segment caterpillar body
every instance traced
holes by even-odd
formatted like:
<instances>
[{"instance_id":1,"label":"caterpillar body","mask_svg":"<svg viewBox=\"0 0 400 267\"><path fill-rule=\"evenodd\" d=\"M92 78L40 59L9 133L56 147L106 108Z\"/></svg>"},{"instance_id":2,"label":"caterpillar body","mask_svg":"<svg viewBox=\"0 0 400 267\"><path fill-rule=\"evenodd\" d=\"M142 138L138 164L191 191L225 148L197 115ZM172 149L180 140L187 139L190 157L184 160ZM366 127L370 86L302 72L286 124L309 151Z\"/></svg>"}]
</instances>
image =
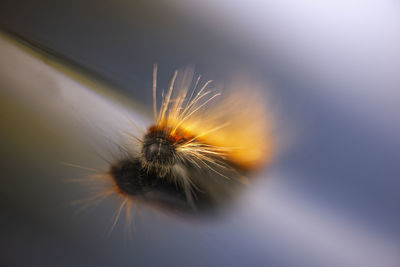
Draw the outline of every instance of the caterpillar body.
<instances>
[{"instance_id":1,"label":"caterpillar body","mask_svg":"<svg viewBox=\"0 0 400 267\"><path fill-rule=\"evenodd\" d=\"M167 91L157 95L157 66L155 65L153 73L153 101L154 123L147 128L144 136L140 137L131 134L132 140L139 142L139 151L128 154L111 165L107 175L112 178L116 191L126 198L126 202L137 201L179 212L195 213L199 211L212 210L224 203L247 181L246 174L265 165L270 161L273 150L273 144L265 105L260 97L252 96L252 91L242 85L232 86L227 90L211 89L212 81L201 82L201 76L195 77L192 69L174 73Z\"/></svg>"}]
</instances>

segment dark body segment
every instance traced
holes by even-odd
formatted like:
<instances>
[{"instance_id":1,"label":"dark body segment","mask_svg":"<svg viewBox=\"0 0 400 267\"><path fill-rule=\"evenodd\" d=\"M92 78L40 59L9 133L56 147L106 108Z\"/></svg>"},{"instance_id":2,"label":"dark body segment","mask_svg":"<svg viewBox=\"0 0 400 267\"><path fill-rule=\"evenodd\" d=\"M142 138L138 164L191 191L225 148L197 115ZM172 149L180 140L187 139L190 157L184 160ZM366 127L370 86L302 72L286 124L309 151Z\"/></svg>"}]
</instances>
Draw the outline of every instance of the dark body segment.
<instances>
[{"instance_id":1,"label":"dark body segment","mask_svg":"<svg viewBox=\"0 0 400 267\"><path fill-rule=\"evenodd\" d=\"M189 213L200 211L210 211L214 210L216 202L221 202L220 199L225 199L227 194L233 186L235 179L227 179L218 173L206 168L200 169L182 156L178 156L176 148L189 140L193 140L193 136L177 131L171 136L171 129L158 128L153 125L144 138L141 153L138 157L123 160L112 166L110 172L121 194L144 200L158 206L171 210ZM173 168L177 166L184 168L186 173L189 177L179 177L180 174ZM191 183L189 190L182 179L188 179ZM227 175L232 175L235 173L227 173Z\"/></svg>"},{"instance_id":2,"label":"dark body segment","mask_svg":"<svg viewBox=\"0 0 400 267\"><path fill-rule=\"evenodd\" d=\"M111 167L110 172L121 194L137 198L159 207L175 212L182 213L193 213L199 211L209 211L212 205L208 195L202 192L198 192L196 196L196 210L194 210L192 204L188 200L185 191L179 183L174 183L172 177L159 177L155 171L146 171L142 166L140 159L134 159L132 160L124 160Z\"/></svg>"},{"instance_id":3,"label":"dark body segment","mask_svg":"<svg viewBox=\"0 0 400 267\"><path fill-rule=\"evenodd\" d=\"M169 133L164 130L151 130L144 138L144 142L142 152L144 159L148 164L155 165L171 166L175 163L176 153L176 143L174 139L170 137Z\"/></svg>"}]
</instances>

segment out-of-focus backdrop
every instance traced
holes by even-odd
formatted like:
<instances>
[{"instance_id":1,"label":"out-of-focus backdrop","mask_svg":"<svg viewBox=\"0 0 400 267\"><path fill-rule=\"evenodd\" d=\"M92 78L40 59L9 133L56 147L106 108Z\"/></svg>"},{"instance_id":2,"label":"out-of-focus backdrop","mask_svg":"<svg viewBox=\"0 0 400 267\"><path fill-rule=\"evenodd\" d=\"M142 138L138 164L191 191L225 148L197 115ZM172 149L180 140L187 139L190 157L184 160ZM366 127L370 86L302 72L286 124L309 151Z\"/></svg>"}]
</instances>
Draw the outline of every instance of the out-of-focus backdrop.
<instances>
[{"instance_id":1,"label":"out-of-focus backdrop","mask_svg":"<svg viewBox=\"0 0 400 267\"><path fill-rule=\"evenodd\" d=\"M0 165L2 171L0 177L0 266L368 266L400 267L400 124L398 116L400 109L400 3L394 0L314 1L306 0L250 1L108 1L50 1L2 0L0 4ZM95 151L113 130L113 124L126 125L126 117L135 117L139 123L146 122L151 111L152 65L159 62L160 85L165 87L174 70L192 64L208 78L221 81L243 71L263 85L274 117L280 147L277 156L266 170L255 175L253 182L228 211L211 220L199 221L184 220L144 208L134 219L133 233L128 236L122 224L118 224L111 235L107 234L119 200L107 199L75 217L76 207L67 204L86 195L87 188L67 180L86 176L88 172L63 165L59 162L71 162L95 168L108 167Z\"/></svg>"}]
</instances>

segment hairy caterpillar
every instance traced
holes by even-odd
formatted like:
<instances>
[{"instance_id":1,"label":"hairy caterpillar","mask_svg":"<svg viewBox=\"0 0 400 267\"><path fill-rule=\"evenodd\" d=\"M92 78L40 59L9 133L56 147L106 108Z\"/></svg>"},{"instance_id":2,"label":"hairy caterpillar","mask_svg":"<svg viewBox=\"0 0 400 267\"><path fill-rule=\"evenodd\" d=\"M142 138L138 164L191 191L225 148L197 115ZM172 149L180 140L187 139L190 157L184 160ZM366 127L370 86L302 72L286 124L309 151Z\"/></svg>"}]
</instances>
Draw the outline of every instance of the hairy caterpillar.
<instances>
[{"instance_id":1,"label":"hairy caterpillar","mask_svg":"<svg viewBox=\"0 0 400 267\"><path fill-rule=\"evenodd\" d=\"M200 211L207 211L219 206L232 196L248 179L244 176L249 172L261 167L269 162L273 151L273 144L269 129L270 125L266 113L266 107L261 98L255 96L243 85L232 86L225 91L210 87L212 81L202 82L200 76L195 77L192 69L174 73L167 91L157 95L157 66L155 65L153 73L153 101L154 123L145 130L144 136L139 137L130 133L130 143L139 142L139 151L132 152L128 147L124 156L111 164L109 171L101 176L113 179L114 188L106 193L117 192L124 197L119 213L124 206L132 202L142 202L177 212L196 213Z\"/></svg>"}]
</instances>

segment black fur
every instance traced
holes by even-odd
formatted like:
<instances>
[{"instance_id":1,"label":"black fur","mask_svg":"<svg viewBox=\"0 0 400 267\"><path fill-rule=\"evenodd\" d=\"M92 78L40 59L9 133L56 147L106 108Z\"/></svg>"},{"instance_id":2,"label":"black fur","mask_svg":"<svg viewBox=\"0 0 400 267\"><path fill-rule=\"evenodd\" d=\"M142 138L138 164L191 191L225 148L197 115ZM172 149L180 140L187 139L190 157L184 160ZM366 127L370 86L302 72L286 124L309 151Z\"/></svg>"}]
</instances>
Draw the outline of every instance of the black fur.
<instances>
[{"instance_id":1,"label":"black fur","mask_svg":"<svg viewBox=\"0 0 400 267\"><path fill-rule=\"evenodd\" d=\"M124 160L111 167L110 172L116 183L120 191L125 194L141 198L144 200L173 211L187 213L192 213L196 211L209 211L212 206L209 196L203 192L196 192L195 202L196 210L194 210L192 205L189 203L184 190L179 184L175 184L170 177L159 177L155 172L147 171L143 168L140 159L134 159L132 160Z\"/></svg>"},{"instance_id":2,"label":"black fur","mask_svg":"<svg viewBox=\"0 0 400 267\"><path fill-rule=\"evenodd\" d=\"M176 153L174 141L170 139L168 134L163 131L156 131L150 133L145 136L144 140L144 144L142 149L142 153L146 162L152 164L157 165L172 166L175 162L175 153Z\"/></svg>"}]
</instances>

